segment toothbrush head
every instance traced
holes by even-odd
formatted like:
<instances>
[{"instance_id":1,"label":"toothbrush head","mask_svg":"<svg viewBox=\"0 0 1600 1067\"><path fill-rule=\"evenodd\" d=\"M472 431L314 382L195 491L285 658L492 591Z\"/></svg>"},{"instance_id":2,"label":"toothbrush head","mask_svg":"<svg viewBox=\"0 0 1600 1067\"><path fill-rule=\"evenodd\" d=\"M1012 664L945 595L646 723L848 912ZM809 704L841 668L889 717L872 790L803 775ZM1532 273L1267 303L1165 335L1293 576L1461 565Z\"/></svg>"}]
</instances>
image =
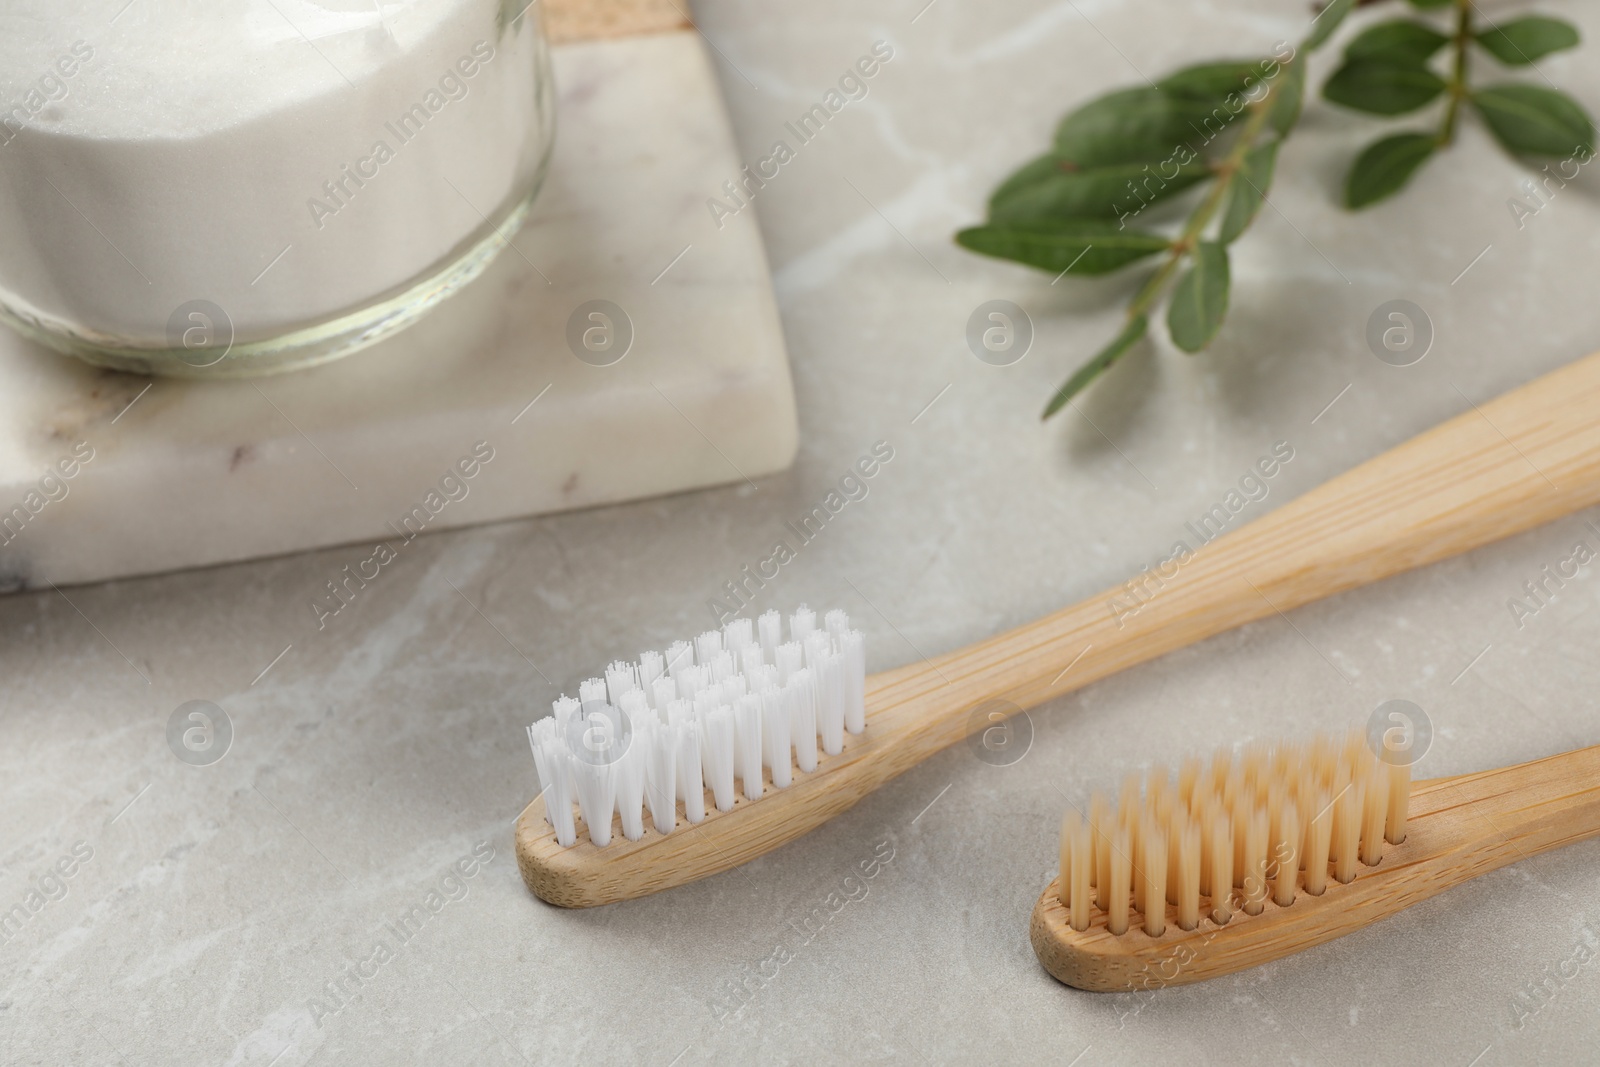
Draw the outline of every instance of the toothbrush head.
<instances>
[{"instance_id":1,"label":"toothbrush head","mask_svg":"<svg viewBox=\"0 0 1600 1067\"><path fill-rule=\"evenodd\" d=\"M1360 911L1367 894L1351 887L1372 875L1388 849L1405 842L1411 790L1409 763L1388 750L1376 755L1359 731L1342 738L1322 736L1308 743L1253 743L1237 754L1221 749L1208 763L1194 757L1183 762L1174 778L1164 766L1125 780L1115 806L1102 793L1091 797L1087 813L1068 809L1060 837L1060 874L1034 908L1031 936L1040 960L1055 977L1078 988L1105 991L1183 984L1260 963L1344 932L1325 918L1329 910Z\"/></svg>"},{"instance_id":2,"label":"toothbrush head","mask_svg":"<svg viewBox=\"0 0 1600 1067\"><path fill-rule=\"evenodd\" d=\"M564 906L587 906L638 894L639 881L666 889L678 864L650 863L682 850L675 847L691 834L724 853L739 850L731 838L717 848L719 818L785 790L809 792L819 769L839 763L866 733L864 640L843 611L829 611L819 627L816 614L802 605L788 620L788 641L777 611L733 620L721 628L606 667L602 676L581 682L576 698L564 695L554 702L553 714L527 727L542 794L518 819L517 848L524 879L540 898Z\"/></svg>"}]
</instances>

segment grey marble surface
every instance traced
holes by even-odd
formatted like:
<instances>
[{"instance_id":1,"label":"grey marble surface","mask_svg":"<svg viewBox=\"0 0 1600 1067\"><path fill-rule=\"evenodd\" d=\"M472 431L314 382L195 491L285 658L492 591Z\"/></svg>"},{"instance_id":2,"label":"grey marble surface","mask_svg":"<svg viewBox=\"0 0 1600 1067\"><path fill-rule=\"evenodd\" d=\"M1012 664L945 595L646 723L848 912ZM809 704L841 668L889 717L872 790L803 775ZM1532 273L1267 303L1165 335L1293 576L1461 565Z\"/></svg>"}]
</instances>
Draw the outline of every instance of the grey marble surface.
<instances>
[{"instance_id":1,"label":"grey marble surface","mask_svg":"<svg viewBox=\"0 0 1600 1067\"><path fill-rule=\"evenodd\" d=\"M1056 114L1076 100L1199 57L1245 51L1300 32L1302 5L1278 0L1183 8L1137 0L936 3L771 5L699 4L745 158L754 160L877 39L893 42L894 60L757 198L793 364L802 444L793 470L746 485L425 537L322 632L307 603L354 554L341 550L0 600L1 907L9 907L76 845L93 854L0 950L0 1059L7 1063L316 1064L817 1062L1191 1062L1592 1063L1600 1034L1600 843L1582 844L1498 871L1342 941L1250 972L1144 999L1071 992L1041 972L1025 939L1029 908L1052 874L1061 799L1215 744L1360 723L1383 698L1416 700L1437 729L1420 774L1463 772L1600 742L1597 590L1589 569L1519 628L1506 600L1595 531L1582 514L1465 557L1220 637L1035 710L1032 750L1012 767L989 766L958 745L806 838L745 868L646 900L576 914L530 899L511 857L511 822L535 788L522 725L607 660L703 627L708 599L879 439L896 457L764 593L757 606L842 605L867 629L870 668L889 667L990 634L1110 585L1152 560L1278 440L1295 448L1264 509L1429 426L1596 347L1600 332L1594 277L1600 181L1588 171L1518 231L1504 205L1524 176L1468 121L1458 150L1426 169L1406 196L1354 217L1331 206L1339 170L1374 125L1316 104L1281 159L1273 205L1237 250L1233 311L1213 349L1198 359L1147 347L1067 417L1042 427L1034 417L1048 390L1112 328L1128 279L1069 285L966 255L949 243L999 176L1043 144ZM971 309L997 297L1028 307L1039 333L1029 356L1009 369L980 365L962 340ZM1420 303L1438 331L1429 357L1406 369L1379 363L1362 340L1368 314L1395 297ZM175 707L215 700L235 725L227 758L199 768L175 760L163 732ZM1588 51L1541 63L1550 80L1600 108L1600 72ZM368 963L388 923L439 890L439 910L392 958ZM359 999L325 1015L313 1003L353 964L368 972ZM1592 7L1542 4L1600 38ZM480 846L493 858L446 884L448 868ZM865 860L893 852L869 882L844 882Z\"/></svg>"}]
</instances>

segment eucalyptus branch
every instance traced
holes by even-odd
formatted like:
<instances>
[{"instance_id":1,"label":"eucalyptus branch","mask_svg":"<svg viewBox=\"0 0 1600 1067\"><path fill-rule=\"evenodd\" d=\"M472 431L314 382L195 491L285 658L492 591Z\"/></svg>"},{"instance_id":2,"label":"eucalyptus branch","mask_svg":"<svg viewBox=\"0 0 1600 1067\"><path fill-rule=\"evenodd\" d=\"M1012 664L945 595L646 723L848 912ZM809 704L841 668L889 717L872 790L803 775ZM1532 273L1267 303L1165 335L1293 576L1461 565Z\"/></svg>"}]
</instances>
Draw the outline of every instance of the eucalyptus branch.
<instances>
[{"instance_id":1,"label":"eucalyptus branch","mask_svg":"<svg viewBox=\"0 0 1600 1067\"><path fill-rule=\"evenodd\" d=\"M1092 100L1061 119L1051 150L1018 169L991 194L986 223L958 232L957 241L973 251L1019 262L1060 276L1106 274L1159 254L1161 260L1128 303L1122 331L1059 387L1042 413L1047 419L1128 352L1148 332L1150 316L1165 297L1167 334L1178 348L1194 354L1210 345L1227 313L1230 285L1229 246L1247 230L1270 189L1278 151L1300 115L1305 89L1307 55L1325 43L1353 8L1370 0L1332 0L1317 14L1299 47L1263 60L1225 60L1183 68L1146 87L1118 90ZM1395 194L1430 156L1453 142L1466 103L1509 153L1587 162L1593 156L1594 124L1583 107L1560 92L1520 82L1476 87L1469 82L1469 55L1474 44L1505 65L1519 66L1578 43L1577 30L1561 20L1530 14L1475 32L1472 0L1409 0L1419 10L1454 8L1453 34L1417 19L1398 19L1367 25L1345 48L1343 63L1322 88L1325 99L1345 107L1385 116L1415 111L1446 97L1434 130L1390 134L1371 144L1354 161L1345 180L1345 205L1357 209ZM1129 226L1148 206L1210 181L1175 236ZM1429 66L1448 44L1448 79Z\"/></svg>"},{"instance_id":2,"label":"eucalyptus branch","mask_svg":"<svg viewBox=\"0 0 1600 1067\"><path fill-rule=\"evenodd\" d=\"M1183 228L1171 246L1168 257L1137 293L1128 308L1128 318L1146 312L1159 296L1183 259L1191 250L1238 178L1245 155L1252 147L1268 118L1277 82L1268 82L1263 97L1249 105L1250 116L1227 155L1214 169L1218 177L1212 188L1189 216ZM1290 65L1300 61L1297 57L1282 64L1282 73L1287 74Z\"/></svg>"},{"instance_id":3,"label":"eucalyptus branch","mask_svg":"<svg viewBox=\"0 0 1600 1067\"><path fill-rule=\"evenodd\" d=\"M1439 147L1447 146L1452 143L1461 104L1468 94L1467 83L1467 63L1468 47L1471 37L1471 0L1456 0L1457 24L1452 40L1453 52L1452 72L1447 87L1449 98L1437 141Z\"/></svg>"}]
</instances>

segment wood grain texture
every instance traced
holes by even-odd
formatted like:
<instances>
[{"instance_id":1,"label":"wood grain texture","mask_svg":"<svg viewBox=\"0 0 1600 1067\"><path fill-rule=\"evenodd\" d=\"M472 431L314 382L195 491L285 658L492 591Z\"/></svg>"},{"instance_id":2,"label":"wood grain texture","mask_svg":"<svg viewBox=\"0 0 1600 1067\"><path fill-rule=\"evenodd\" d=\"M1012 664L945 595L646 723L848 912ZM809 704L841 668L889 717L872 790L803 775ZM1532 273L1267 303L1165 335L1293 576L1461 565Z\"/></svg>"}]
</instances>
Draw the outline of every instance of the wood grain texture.
<instances>
[{"instance_id":1,"label":"wood grain texture","mask_svg":"<svg viewBox=\"0 0 1600 1067\"><path fill-rule=\"evenodd\" d=\"M578 846L558 847L537 798L521 815L515 834L520 867L530 888L546 901L574 908L636 897L727 870L808 832L891 778L987 725L985 707L1026 709L1176 649L1262 618L1481 546L1600 502L1600 354L1594 354L1462 414L1345 473L1249 524L1201 546L1169 577L1145 575L1138 612L1117 614L1107 606L1111 597L1129 600L1123 586L1002 634L922 662L874 675L867 680L867 730L812 775L796 774L795 785L724 813L712 813L696 828L682 822L665 838L648 829L641 840L593 848L580 828Z\"/></svg>"},{"instance_id":2,"label":"wood grain texture","mask_svg":"<svg viewBox=\"0 0 1600 1067\"><path fill-rule=\"evenodd\" d=\"M1131 991L1186 984L1231 973L1310 948L1372 924L1479 875L1557 847L1600 834L1600 750L1598 746L1504 769L1414 783L1407 837L1398 845L1387 845L1377 867L1360 867L1353 881L1342 885L1330 877L1326 892L1315 897L1300 893L1292 904L1280 908L1269 899L1258 916L1236 911L1224 926L1203 917L1192 932L1176 928L1176 908L1168 905L1166 932L1153 938L1136 925L1120 936L1107 933L1104 913L1093 911L1088 930L1071 930L1054 880L1034 907L1029 937L1044 969L1065 984L1091 991Z\"/></svg>"},{"instance_id":3,"label":"wood grain texture","mask_svg":"<svg viewBox=\"0 0 1600 1067\"><path fill-rule=\"evenodd\" d=\"M687 16L688 6L686 0L542 0L541 7L546 35L552 44L619 38L690 29L692 25Z\"/></svg>"}]
</instances>

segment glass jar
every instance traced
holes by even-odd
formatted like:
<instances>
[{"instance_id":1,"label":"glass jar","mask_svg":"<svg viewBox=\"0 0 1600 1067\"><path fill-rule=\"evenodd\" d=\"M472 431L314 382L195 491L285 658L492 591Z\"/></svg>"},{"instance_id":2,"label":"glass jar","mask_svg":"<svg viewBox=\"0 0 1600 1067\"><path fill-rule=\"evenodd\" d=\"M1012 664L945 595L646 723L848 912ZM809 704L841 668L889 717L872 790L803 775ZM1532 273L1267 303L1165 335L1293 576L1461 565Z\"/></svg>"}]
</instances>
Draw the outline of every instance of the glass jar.
<instances>
[{"instance_id":1,"label":"glass jar","mask_svg":"<svg viewBox=\"0 0 1600 1067\"><path fill-rule=\"evenodd\" d=\"M517 231L543 178L553 140L554 102L549 60L537 9L523 0L134 0L109 19L104 0L8 0L0 14L0 109L0 191L0 317L24 335L93 363L139 373L200 377L236 377L280 371L336 359L398 331L481 272Z\"/></svg>"}]
</instances>

